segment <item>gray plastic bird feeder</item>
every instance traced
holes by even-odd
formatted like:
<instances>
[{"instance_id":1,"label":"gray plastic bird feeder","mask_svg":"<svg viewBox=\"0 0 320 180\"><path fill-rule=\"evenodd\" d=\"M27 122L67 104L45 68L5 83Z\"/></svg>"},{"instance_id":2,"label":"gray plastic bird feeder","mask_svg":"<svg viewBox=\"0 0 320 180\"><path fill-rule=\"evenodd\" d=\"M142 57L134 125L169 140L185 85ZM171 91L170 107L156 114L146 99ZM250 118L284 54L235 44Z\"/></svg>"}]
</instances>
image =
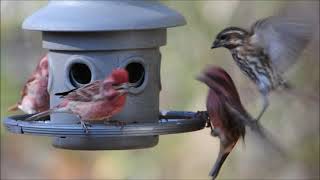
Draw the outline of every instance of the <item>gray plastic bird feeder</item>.
<instances>
[{"instance_id":1,"label":"gray plastic bird feeder","mask_svg":"<svg viewBox=\"0 0 320 180\"><path fill-rule=\"evenodd\" d=\"M128 149L152 147L158 143L159 135L165 134L194 131L204 128L205 121L194 116L193 112L170 112L160 115L159 110L159 94L161 89L160 70L161 54L159 48L166 44L166 28L180 26L186 23L184 17L160 3L152 1L50 1L48 5L33 14L24 21L23 28L29 30L42 31L44 48L48 49L49 67L49 75L48 90L50 94L50 107L56 106L61 100L55 93L67 91L99 79L103 79L114 69L120 67L126 68L129 73L130 83L140 82L131 92L128 96L126 104L123 110L111 119L120 120L128 123L123 127L96 123L89 127L89 134L84 133L77 117L71 114L52 114L49 121L41 121L27 122L22 120L30 115L23 115L6 118L5 125L11 132L51 136L55 137L52 145L59 148L92 150L107 149Z\"/></svg>"}]
</instances>

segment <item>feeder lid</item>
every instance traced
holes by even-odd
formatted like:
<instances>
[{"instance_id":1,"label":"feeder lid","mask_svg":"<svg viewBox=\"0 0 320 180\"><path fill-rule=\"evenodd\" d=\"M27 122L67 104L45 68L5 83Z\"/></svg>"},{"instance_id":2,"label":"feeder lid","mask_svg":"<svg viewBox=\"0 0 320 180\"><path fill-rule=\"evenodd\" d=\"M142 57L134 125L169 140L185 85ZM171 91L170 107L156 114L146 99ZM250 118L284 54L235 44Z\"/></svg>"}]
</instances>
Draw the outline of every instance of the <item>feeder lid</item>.
<instances>
[{"instance_id":1,"label":"feeder lid","mask_svg":"<svg viewBox=\"0 0 320 180\"><path fill-rule=\"evenodd\" d=\"M151 1L85 1L75 0L73 1L50 1L47 6L39 10L26 19L23 24L23 28L28 30L77 32L100 31L138 30L165 28L179 26L186 24L184 17L177 12L157 2Z\"/></svg>"}]
</instances>

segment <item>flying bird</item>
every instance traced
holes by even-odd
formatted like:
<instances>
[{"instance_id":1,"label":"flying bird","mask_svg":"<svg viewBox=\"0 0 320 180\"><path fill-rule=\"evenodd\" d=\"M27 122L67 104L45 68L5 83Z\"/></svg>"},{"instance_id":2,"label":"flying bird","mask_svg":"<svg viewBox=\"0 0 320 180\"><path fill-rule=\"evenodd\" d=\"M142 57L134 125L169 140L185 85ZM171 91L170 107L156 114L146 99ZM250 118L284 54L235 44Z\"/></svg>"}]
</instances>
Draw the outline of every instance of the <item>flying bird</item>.
<instances>
[{"instance_id":1,"label":"flying bird","mask_svg":"<svg viewBox=\"0 0 320 180\"><path fill-rule=\"evenodd\" d=\"M246 126L250 127L252 131L257 134L279 152L285 155L285 154L281 147L277 144L267 135L265 130L259 123L259 121L254 120L242 105L238 92L231 78L226 71L221 68L215 66L211 66L203 71L201 75L197 77L198 80L206 84L209 88L207 100L207 111L209 118L209 125L211 128L213 136L218 136L220 140L220 150L216 161L209 175L214 179L218 176L220 170L224 162L236 144L239 138L245 139Z\"/></svg>"},{"instance_id":2,"label":"flying bird","mask_svg":"<svg viewBox=\"0 0 320 180\"><path fill-rule=\"evenodd\" d=\"M19 109L26 113L31 114L37 113L48 110L49 108L49 94L47 90L48 80L48 59L47 55L40 60L32 74L25 84L20 94L21 94L21 98L20 99L17 103L12 106L8 108L8 111L15 111Z\"/></svg>"},{"instance_id":3,"label":"flying bird","mask_svg":"<svg viewBox=\"0 0 320 180\"><path fill-rule=\"evenodd\" d=\"M247 30L237 27L227 27L217 34L211 48L216 48L223 47L229 49L235 62L241 70L250 80L254 82L262 95L263 107L256 119L259 120L269 105L268 94L272 91L280 87L284 89L290 89L291 87L289 83L282 78L282 74L292 65L296 62L298 58L312 37L312 25L306 20L301 18L280 16L272 16L259 20L252 25L251 30Z\"/></svg>"},{"instance_id":4,"label":"flying bird","mask_svg":"<svg viewBox=\"0 0 320 180\"><path fill-rule=\"evenodd\" d=\"M61 96L62 100L60 104L49 110L39 113L28 118L25 120L35 120L48 115L52 113L71 113L77 115L86 133L88 132L87 126L89 121L98 120L108 120L114 115L120 112L123 108L125 104L128 90L131 86L127 84L129 80L128 73L126 70L119 68L112 71L111 75L106 77L104 80L97 80L93 82L82 87L65 92L55 94Z\"/></svg>"}]
</instances>

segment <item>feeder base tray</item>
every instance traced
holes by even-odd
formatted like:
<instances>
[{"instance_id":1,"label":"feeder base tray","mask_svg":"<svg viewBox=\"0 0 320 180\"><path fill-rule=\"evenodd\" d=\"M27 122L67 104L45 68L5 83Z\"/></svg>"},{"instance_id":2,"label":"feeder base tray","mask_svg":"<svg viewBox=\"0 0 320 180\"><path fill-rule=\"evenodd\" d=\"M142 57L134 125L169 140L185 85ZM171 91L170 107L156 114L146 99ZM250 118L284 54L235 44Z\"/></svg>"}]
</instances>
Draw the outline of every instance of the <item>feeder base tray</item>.
<instances>
[{"instance_id":1,"label":"feeder base tray","mask_svg":"<svg viewBox=\"0 0 320 180\"><path fill-rule=\"evenodd\" d=\"M123 137L70 137L58 137L53 139L53 146L59 148L75 150L120 150L135 149L148 148L153 147L158 144L159 137L156 135L152 136L145 136Z\"/></svg>"},{"instance_id":2,"label":"feeder base tray","mask_svg":"<svg viewBox=\"0 0 320 180\"><path fill-rule=\"evenodd\" d=\"M193 112L175 111L171 111L162 115L157 123L133 123L122 126L119 126L110 124L92 124L88 129L88 133L86 133L80 124L61 124L53 123L50 121L23 121L31 115L19 115L7 117L4 122L5 127L12 133L23 134L41 135L54 137L53 146L59 148L79 150L110 150L131 149L146 148L156 146L159 139L159 135L179 133L189 132L204 129L206 122L205 118L198 116Z\"/></svg>"}]
</instances>

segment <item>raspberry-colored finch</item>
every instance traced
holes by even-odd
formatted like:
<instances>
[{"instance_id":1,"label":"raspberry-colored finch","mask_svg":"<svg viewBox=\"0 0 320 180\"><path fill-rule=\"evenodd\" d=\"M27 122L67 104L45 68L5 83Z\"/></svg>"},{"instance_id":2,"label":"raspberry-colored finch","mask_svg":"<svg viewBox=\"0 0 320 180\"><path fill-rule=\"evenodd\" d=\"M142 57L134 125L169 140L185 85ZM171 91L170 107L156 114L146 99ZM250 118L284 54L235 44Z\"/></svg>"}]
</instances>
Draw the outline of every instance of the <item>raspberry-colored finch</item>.
<instances>
[{"instance_id":1,"label":"raspberry-colored finch","mask_svg":"<svg viewBox=\"0 0 320 180\"><path fill-rule=\"evenodd\" d=\"M49 95L47 90L48 80L48 58L46 54L39 62L36 68L33 72L30 78L28 79L21 92L21 98L19 102L18 102L14 105L8 108L8 111L15 111L19 109L29 114L37 113L48 110L49 108Z\"/></svg>"},{"instance_id":2,"label":"raspberry-colored finch","mask_svg":"<svg viewBox=\"0 0 320 180\"><path fill-rule=\"evenodd\" d=\"M210 88L208 93L207 102L207 111L209 118L209 124L211 128L213 136L218 136L220 140L220 150L215 164L210 173L210 177L211 175L214 180L216 178L225 160L241 136L244 141L246 131L245 126L249 126L252 130L262 138L266 140L273 147L282 152L279 146L275 144L266 136L265 131L261 125L249 115L241 103L239 95L237 90L230 76L222 69L215 66L211 66L204 71L197 79L206 84Z\"/></svg>"},{"instance_id":3,"label":"raspberry-colored finch","mask_svg":"<svg viewBox=\"0 0 320 180\"><path fill-rule=\"evenodd\" d=\"M37 114L26 119L27 120L34 120L48 115L51 113L71 113L77 115L80 120L81 124L87 133L88 131L86 125L87 121L98 120L107 120L114 115L121 111L125 104L127 94L129 86L128 83L129 78L126 70L118 68L112 71L111 75L107 76L105 80L97 80L91 83L77 89L74 89L70 91L61 93L57 93L56 95L60 95L63 99L60 104L53 108L47 111Z\"/></svg>"},{"instance_id":4,"label":"raspberry-colored finch","mask_svg":"<svg viewBox=\"0 0 320 180\"><path fill-rule=\"evenodd\" d=\"M252 81L256 84L263 98L263 107L257 118L259 120L269 105L268 96L269 92L279 87L286 88L290 87L288 83L285 82L281 76L291 65L295 63L299 56L306 46L312 36L312 26L305 19L280 16L274 16L259 20L252 26L250 31L237 27L230 27L226 28L219 33L212 45L212 48L224 47L230 50L233 58L243 73Z\"/></svg>"}]
</instances>

